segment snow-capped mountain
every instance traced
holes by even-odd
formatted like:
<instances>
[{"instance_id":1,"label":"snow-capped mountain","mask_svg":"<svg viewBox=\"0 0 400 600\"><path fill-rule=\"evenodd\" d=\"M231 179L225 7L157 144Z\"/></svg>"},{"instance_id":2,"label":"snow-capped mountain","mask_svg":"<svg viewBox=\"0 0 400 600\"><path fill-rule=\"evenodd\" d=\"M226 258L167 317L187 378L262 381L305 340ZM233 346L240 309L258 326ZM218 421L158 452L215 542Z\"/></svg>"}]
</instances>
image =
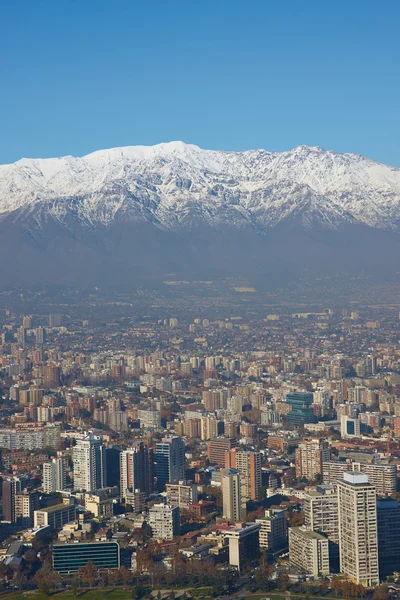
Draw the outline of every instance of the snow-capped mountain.
<instances>
[{"instance_id":1,"label":"snow-capped mountain","mask_svg":"<svg viewBox=\"0 0 400 600\"><path fill-rule=\"evenodd\" d=\"M69 156L51 159L22 159L13 164L0 166L0 254L4 281L19 281L18 277L56 280L66 273L71 281L78 272L84 279L90 275L122 277L121 273L172 272L198 270L222 273L247 273L250 264L257 273L265 273L268 263L273 270L310 269L317 264L325 269L331 263L337 268L365 269L365 264L379 268L382 261L396 269L400 245L400 171L355 154L342 154L315 147L300 146L290 151L279 153L257 150L242 152L211 151L180 142L171 142L150 147L134 146L99 151L80 158Z\"/></svg>"},{"instance_id":2,"label":"snow-capped mountain","mask_svg":"<svg viewBox=\"0 0 400 600\"><path fill-rule=\"evenodd\" d=\"M14 216L21 218L36 213L35 221L52 217L65 224L71 216L88 226L109 225L116 219L146 220L166 229L177 230L194 226L201 222L211 226L251 227L259 231L277 225L286 219L299 216L304 226L310 227L316 220L325 227L336 228L343 223L361 223L381 229L397 229L400 215L400 169L395 169L354 154L341 154L316 147L301 146L287 152L274 153L263 150L240 152L209 151L179 141L149 147L137 146L98 151L81 158L69 156L52 159L23 159L13 164L0 166L0 214L18 211Z\"/></svg>"}]
</instances>

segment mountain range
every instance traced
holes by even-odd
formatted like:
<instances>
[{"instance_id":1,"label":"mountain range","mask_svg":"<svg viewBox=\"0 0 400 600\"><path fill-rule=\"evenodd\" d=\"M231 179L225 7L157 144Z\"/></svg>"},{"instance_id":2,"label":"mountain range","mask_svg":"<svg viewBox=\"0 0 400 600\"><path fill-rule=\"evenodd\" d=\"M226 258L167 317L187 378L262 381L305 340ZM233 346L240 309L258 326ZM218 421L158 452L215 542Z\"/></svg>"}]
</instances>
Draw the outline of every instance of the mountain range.
<instances>
[{"instance_id":1,"label":"mountain range","mask_svg":"<svg viewBox=\"0 0 400 600\"><path fill-rule=\"evenodd\" d=\"M400 170L354 154L343 154L314 147L301 146L281 153L258 150L231 152L207 150L181 142L171 142L148 147L136 146L97 151L81 158L69 156L47 159L22 159L12 164L0 166L0 231L1 275L3 286L40 283L99 284L134 284L140 278L246 276L255 281L288 279L306 274L367 273L376 276L397 273L400 244Z\"/></svg>"}]
</instances>

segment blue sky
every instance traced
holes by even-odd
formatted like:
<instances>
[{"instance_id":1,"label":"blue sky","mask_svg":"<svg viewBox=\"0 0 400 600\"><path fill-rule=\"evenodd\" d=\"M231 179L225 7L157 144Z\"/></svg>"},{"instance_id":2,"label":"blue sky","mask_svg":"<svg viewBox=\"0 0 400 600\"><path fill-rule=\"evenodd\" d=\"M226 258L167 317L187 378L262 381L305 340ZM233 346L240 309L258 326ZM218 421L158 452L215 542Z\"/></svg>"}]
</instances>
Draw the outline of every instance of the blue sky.
<instances>
[{"instance_id":1,"label":"blue sky","mask_svg":"<svg viewBox=\"0 0 400 600\"><path fill-rule=\"evenodd\" d=\"M102 148L125 145L148 144L179 139L207 148L240 150L261 147L278 151L305 144L358 153L400 167L400 1L394 0L177 0L4 0L0 1L0 163L11 162L24 156L41 157L69 154L80 155Z\"/></svg>"}]
</instances>

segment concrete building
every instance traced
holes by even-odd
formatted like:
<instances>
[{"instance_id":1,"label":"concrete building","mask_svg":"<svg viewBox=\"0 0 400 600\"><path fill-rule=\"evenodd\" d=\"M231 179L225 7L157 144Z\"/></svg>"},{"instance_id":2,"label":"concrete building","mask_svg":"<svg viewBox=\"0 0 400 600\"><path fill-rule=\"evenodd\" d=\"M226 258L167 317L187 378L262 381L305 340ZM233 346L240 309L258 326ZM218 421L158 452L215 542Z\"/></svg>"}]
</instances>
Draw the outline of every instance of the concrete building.
<instances>
[{"instance_id":1,"label":"concrete building","mask_svg":"<svg viewBox=\"0 0 400 600\"><path fill-rule=\"evenodd\" d=\"M120 457L120 490L121 498L125 499L127 491L139 490L148 495L153 492L154 486L154 462L153 449L146 446L141 441L126 450L121 452Z\"/></svg>"},{"instance_id":2,"label":"concrete building","mask_svg":"<svg viewBox=\"0 0 400 600\"><path fill-rule=\"evenodd\" d=\"M343 480L344 473L349 472L361 472L366 474L370 483L375 487L378 495L389 495L395 492L397 488L397 473L395 464L367 462L335 461L323 461L323 484L336 484Z\"/></svg>"},{"instance_id":3,"label":"concrete building","mask_svg":"<svg viewBox=\"0 0 400 600\"><path fill-rule=\"evenodd\" d=\"M237 469L221 469L221 484L223 499L223 517L232 523L238 523L244 520L246 513L246 501L244 497L244 491L245 481Z\"/></svg>"},{"instance_id":4,"label":"concrete building","mask_svg":"<svg viewBox=\"0 0 400 600\"><path fill-rule=\"evenodd\" d=\"M42 486L44 491L49 494L55 492L64 490L65 486L65 475L64 460L61 458L54 458L51 462L43 463L43 482Z\"/></svg>"},{"instance_id":5,"label":"concrete building","mask_svg":"<svg viewBox=\"0 0 400 600\"><path fill-rule=\"evenodd\" d=\"M338 496L334 485L318 485L315 490L308 490L305 494L303 508L305 516L305 526L312 530L324 535L329 539L330 572L337 572L339 569L339 532L338 509Z\"/></svg>"},{"instance_id":6,"label":"concrete building","mask_svg":"<svg viewBox=\"0 0 400 600\"><path fill-rule=\"evenodd\" d=\"M310 481L315 480L318 476L322 476L322 469L323 461L326 461L330 459L330 450L328 442L317 438L315 439L306 439L297 447L295 455L296 473L296 477L301 478L305 478Z\"/></svg>"},{"instance_id":7,"label":"concrete building","mask_svg":"<svg viewBox=\"0 0 400 600\"><path fill-rule=\"evenodd\" d=\"M242 490L245 500L248 501L252 499L255 500L259 498L259 492L261 485L261 455L259 452L243 451L237 449L233 449L225 454L225 467L230 468L237 469L243 477L243 486Z\"/></svg>"},{"instance_id":8,"label":"concrete building","mask_svg":"<svg viewBox=\"0 0 400 600\"><path fill-rule=\"evenodd\" d=\"M377 515L376 504L376 488L369 483L366 474L358 472L344 473L344 480L338 483L339 544L340 548L340 571L356 583L369 587L379 585L378 546Z\"/></svg>"},{"instance_id":9,"label":"concrete building","mask_svg":"<svg viewBox=\"0 0 400 600\"><path fill-rule=\"evenodd\" d=\"M330 571L329 568L329 548L328 539L324 536L304 526L299 527L293 527L289 528L289 560L291 564L303 570L307 573L315 578L328 575Z\"/></svg>"},{"instance_id":10,"label":"concrete building","mask_svg":"<svg viewBox=\"0 0 400 600\"><path fill-rule=\"evenodd\" d=\"M256 520L260 525L259 539L260 543L260 548L265 549L270 557L286 549L288 545L287 520L285 515L285 511L278 509L269 509L265 511L265 516Z\"/></svg>"},{"instance_id":11,"label":"concrete building","mask_svg":"<svg viewBox=\"0 0 400 600\"><path fill-rule=\"evenodd\" d=\"M218 422L217 418L213 415L209 415L205 416L202 416L200 420L201 440L206 441L210 440L218 436Z\"/></svg>"},{"instance_id":12,"label":"concrete building","mask_svg":"<svg viewBox=\"0 0 400 600\"><path fill-rule=\"evenodd\" d=\"M341 415L341 437L345 439L347 438L360 437L361 433L360 429L361 425L359 418L352 418L347 415Z\"/></svg>"},{"instance_id":13,"label":"concrete building","mask_svg":"<svg viewBox=\"0 0 400 600\"><path fill-rule=\"evenodd\" d=\"M84 501L85 509L93 514L97 518L108 518L112 517L113 513L113 500L107 494L101 493L97 494L89 493L85 494Z\"/></svg>"},{"instance_id":14,"label":"concrete building","mask_svg":"<svg viewBox=\"0 0 400 600\"><path fill-rule=\"evenodd\" d=\"M67 503L63 503L55 505L46 508L35 510L34 515L34 527L36 528L45 526L49 526L57 530L61 530L64 525L75 520L76 516L76 509L74 505Z\"/></svg>"},{"instance_id":15,"label":"concrete building","mask_svg":"<svg viewBox=\"0 0 400 600\"><path fill-rule=\"evenodd\" d=\"M81 491L92 492L102 488L106 487L106 468L105 447L103 446L101 437L90 434L85 438L77 441L76 445L73 449L74 488Z\"/></svg>"},{"instance_id":16,"label":"concrete building","mask_svg":"<svg viewBox=\"0 0 400 600\"><path fill-rule=\"evenodd\" d=\"M172 507L162 504L155 504L149 511L149 524L152 530L154 538L164 540L171 540L179 535L180 529L180 509L177 507Z\"/></svg>"},{"instance_id":17,"label":"concrete building","mask_svg":"<svg viewBox=\"0 0 400 600\"><path fill-rule=\"evenodd\" d=\"M225 465L225 453L238 446L238 441L234 438L222 437L218 437L208 442L208 458L211 464L219 468L223 468Z\"/></svg>"},{"instance_id":18,"label":"concrete building","mask_svg":"<svg viewBox=\"0 0 400 600\"><path fill-rule=\"evenodd\" d=\"M197 503L198 499L198 490L196 484L188 483L181 481L175 484L171 483L166 484L166 492L169 505L173 507L178 507L181 509L189 509L189 505L192 504Z\"/></svg>"}]
</instances>

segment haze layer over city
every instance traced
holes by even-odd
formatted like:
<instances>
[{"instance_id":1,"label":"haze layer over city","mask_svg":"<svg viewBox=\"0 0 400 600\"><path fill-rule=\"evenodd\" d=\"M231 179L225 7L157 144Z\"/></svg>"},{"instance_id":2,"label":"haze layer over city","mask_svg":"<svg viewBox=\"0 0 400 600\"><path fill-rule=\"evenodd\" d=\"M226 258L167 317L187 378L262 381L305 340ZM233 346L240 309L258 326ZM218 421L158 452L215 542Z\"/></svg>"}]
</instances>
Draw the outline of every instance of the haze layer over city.
<instances>
[{"instance_id":1,"label":"haze layer over city","mask_svg":"<svg viewBox=\"0 0 400 600\"><path fill-rule=\"evenodd\" d=\"M333 3L258 0L209 2L108 0L4 1L0 9L0 45L2 52L0 118L0 596L6 600L138 599L317 600L349 599L398 600L400 593L400 194L398 42L399 5L395 0Z\"/></svg>"}]
</instances>

